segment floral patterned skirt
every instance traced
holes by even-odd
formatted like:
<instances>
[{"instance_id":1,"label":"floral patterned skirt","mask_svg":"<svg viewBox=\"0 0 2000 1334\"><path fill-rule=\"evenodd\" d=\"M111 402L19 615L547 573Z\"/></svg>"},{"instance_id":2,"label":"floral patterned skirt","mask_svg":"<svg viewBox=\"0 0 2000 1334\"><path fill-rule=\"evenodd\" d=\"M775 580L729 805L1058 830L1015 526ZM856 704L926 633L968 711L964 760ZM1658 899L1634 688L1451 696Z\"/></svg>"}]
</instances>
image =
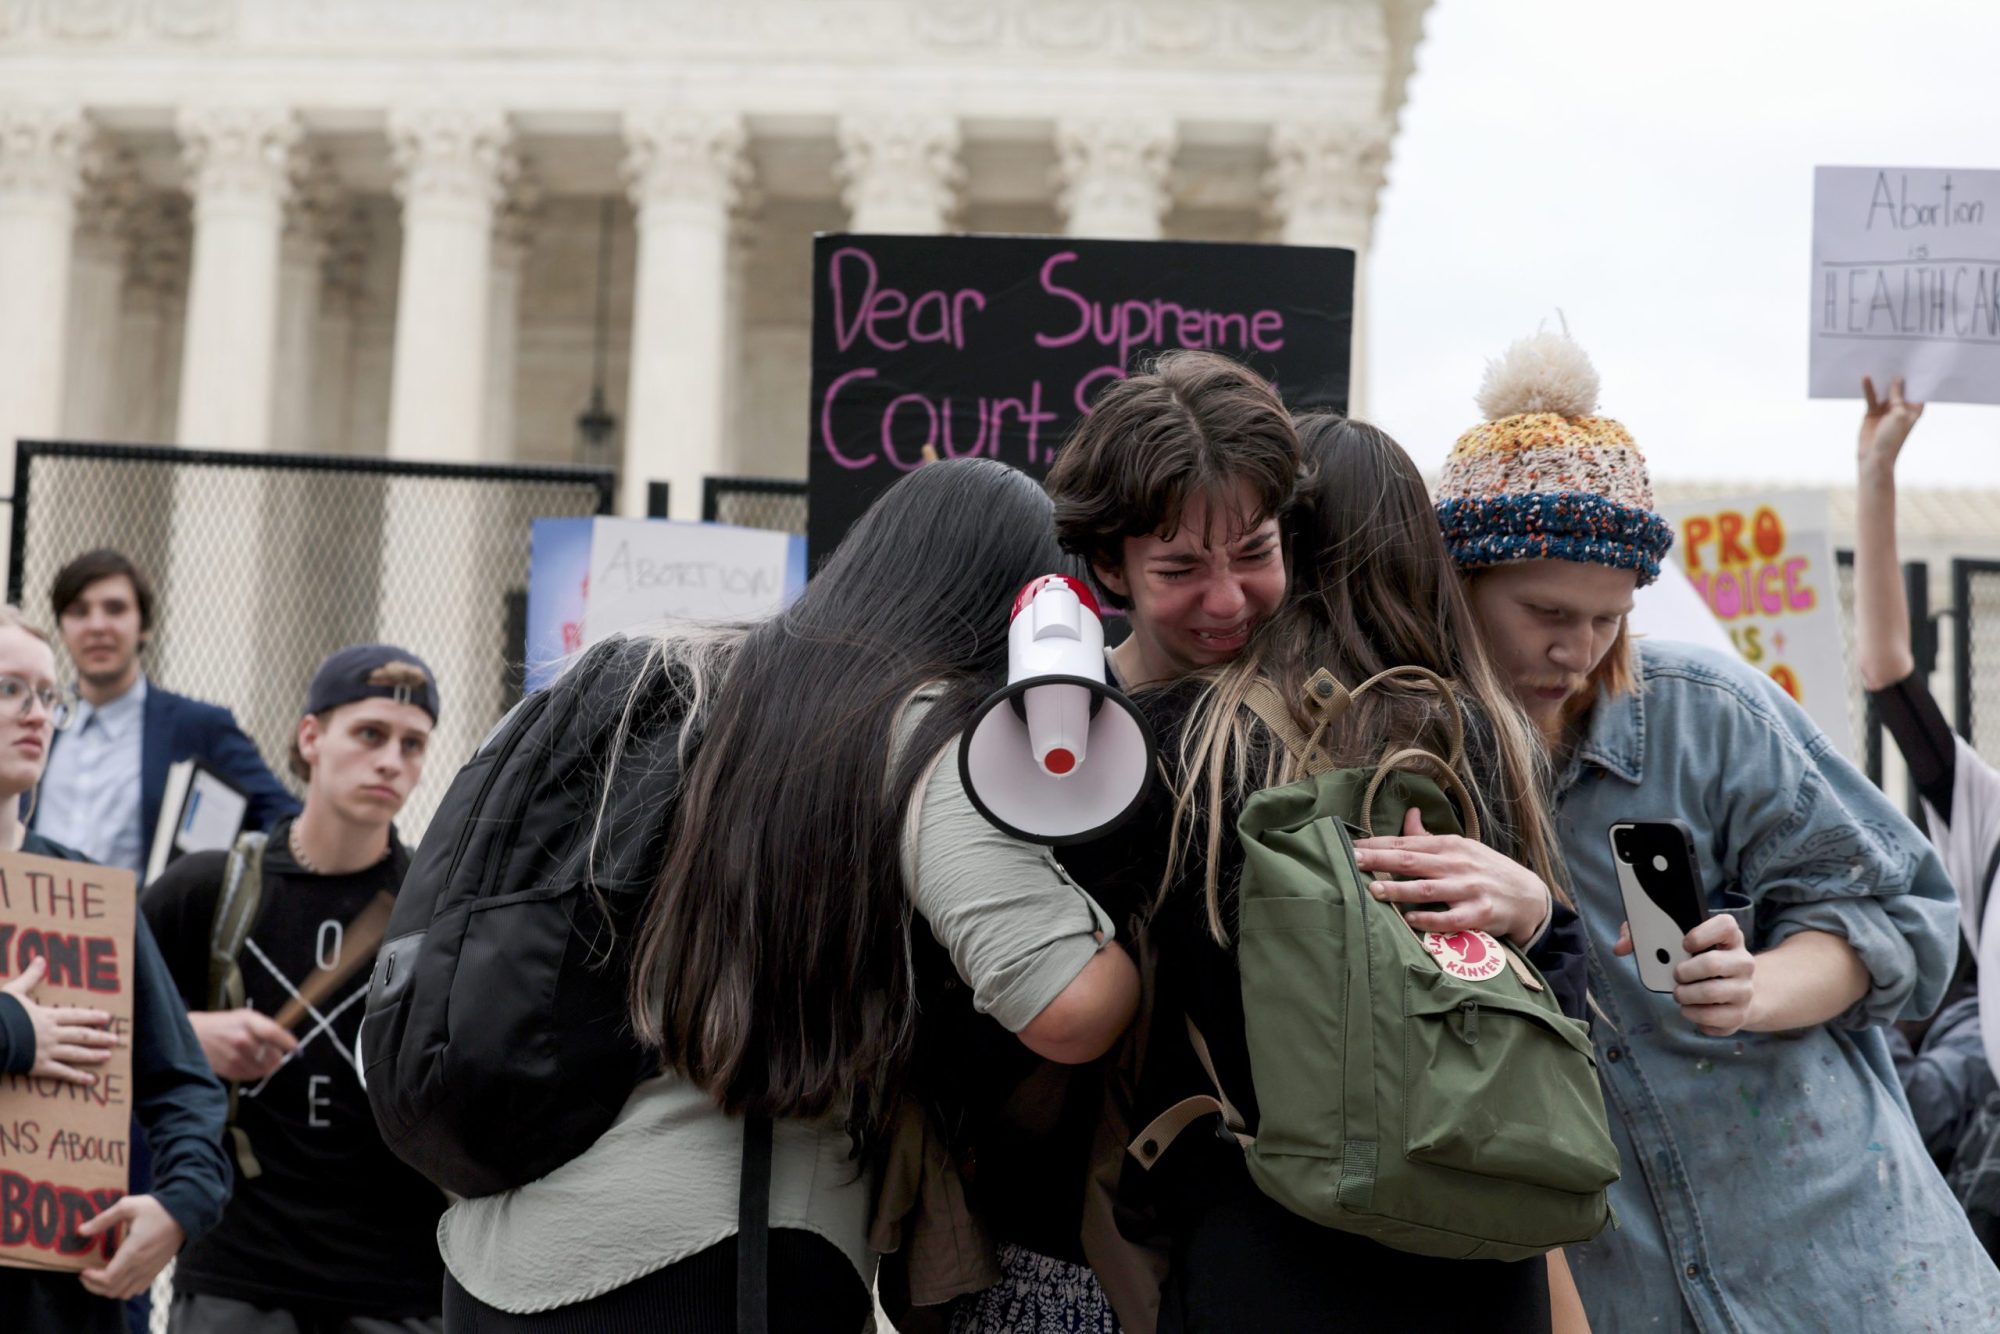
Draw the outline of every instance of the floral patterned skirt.
<instances>
[{"instance_id":1,"label":"floral patterned skirt","mask_svg":"<svg viewBox=\"0 0 2000 1334\"><path fill-rule=\"evenodd\" d=\"M1119 1327L1106 1297L1090 1269L1004 1243L998 1248L1003 1277L995 1286L957 1301L952 1312L951 1334L1119 1334Z\"/></svg>"}]
</instances>

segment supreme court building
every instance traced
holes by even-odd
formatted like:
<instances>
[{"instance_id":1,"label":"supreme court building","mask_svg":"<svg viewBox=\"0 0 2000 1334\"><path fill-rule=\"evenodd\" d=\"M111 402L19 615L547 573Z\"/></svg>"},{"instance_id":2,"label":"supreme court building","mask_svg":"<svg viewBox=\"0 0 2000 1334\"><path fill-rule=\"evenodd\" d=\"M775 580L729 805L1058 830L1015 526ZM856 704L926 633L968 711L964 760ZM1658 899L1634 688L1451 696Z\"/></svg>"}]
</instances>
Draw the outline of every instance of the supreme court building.
<instances>
[{"instance_id":1,"label":"supreme court building","mask_svg":"<svg viewBox=\"0 0 2000 1334\"><path fill-rule=\"evenodd\" d=\"M1011 232L1340 245L1364 251L1428 0L111 0L0 0L0 436L382 455L424 460L617 464L624 512L641 512L646 481L669 481L675 517L697 517L704 475L805 475L811 238L815 232ZM579 431L596 387L616 430Z\"/></svg>"}]
</instances>

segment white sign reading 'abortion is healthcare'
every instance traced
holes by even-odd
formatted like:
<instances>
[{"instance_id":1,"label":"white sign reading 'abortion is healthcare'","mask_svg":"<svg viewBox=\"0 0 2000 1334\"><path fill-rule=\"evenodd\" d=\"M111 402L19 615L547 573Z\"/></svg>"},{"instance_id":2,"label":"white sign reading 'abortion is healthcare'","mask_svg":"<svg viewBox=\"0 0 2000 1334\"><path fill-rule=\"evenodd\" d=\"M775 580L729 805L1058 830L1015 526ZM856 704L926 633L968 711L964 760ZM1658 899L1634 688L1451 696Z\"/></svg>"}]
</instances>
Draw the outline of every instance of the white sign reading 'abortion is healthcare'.
<instances>
[{"instance_id":1,"label":"white sign reading 'abortion is healthcare'","mask_svg":"<svg viewBox=\"0 0 2000 1334\"><path fill-rule=\"evenodd\" d=\"M1819 398L1860 398L1862 376L1874 376L1879 390L1894 376L1904 376L1911 401L2000 403L2000 171L1820 166L1815 173L1810 395Z\"/></svg>"}]
</instances>

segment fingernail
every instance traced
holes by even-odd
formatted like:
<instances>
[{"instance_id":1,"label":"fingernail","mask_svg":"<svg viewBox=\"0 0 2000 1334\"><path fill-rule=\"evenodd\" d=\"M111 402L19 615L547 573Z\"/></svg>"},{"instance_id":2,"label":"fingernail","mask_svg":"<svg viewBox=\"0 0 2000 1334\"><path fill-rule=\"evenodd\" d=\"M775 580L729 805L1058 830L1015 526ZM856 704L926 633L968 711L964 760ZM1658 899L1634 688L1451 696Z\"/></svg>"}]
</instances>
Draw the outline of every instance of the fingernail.
<instances>
[{"instance_id":1,"label":"fingernail","mask_svg":"<svg viewBox=\"0 0 2000 1334\"><path fill-rule=\"evenodd\" d=\"M1370 893L1376 898L1381 899L1386 896L1386 886L1380 882L1372 882L1369 886Z\"/></svg>"}]
</instances>

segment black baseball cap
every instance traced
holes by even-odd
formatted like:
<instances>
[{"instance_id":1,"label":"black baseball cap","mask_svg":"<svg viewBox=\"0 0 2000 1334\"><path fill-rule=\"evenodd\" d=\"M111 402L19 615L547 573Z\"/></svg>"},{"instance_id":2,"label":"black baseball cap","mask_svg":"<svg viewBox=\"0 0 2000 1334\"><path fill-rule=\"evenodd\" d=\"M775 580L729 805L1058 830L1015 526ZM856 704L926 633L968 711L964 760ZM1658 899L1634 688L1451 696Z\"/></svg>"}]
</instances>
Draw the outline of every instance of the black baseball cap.
<instances>
[{"instance_id":1,"label":"black baseball cap","mask_svg":"<svg viewBox=\"0 0 2000 1334\"><path fill-rule=\"evenodd\" d=\"M312 680L304 713L318 715L348 703L371 698L384 698L415 705L427 712L435 724L439 715L439 699L435 677L428 665L414 653L393 645L376 643L346 646L334 652L319 666ZM412 669L421 676L421 683L411 683Z\"/></svg>"}]
</instances>

